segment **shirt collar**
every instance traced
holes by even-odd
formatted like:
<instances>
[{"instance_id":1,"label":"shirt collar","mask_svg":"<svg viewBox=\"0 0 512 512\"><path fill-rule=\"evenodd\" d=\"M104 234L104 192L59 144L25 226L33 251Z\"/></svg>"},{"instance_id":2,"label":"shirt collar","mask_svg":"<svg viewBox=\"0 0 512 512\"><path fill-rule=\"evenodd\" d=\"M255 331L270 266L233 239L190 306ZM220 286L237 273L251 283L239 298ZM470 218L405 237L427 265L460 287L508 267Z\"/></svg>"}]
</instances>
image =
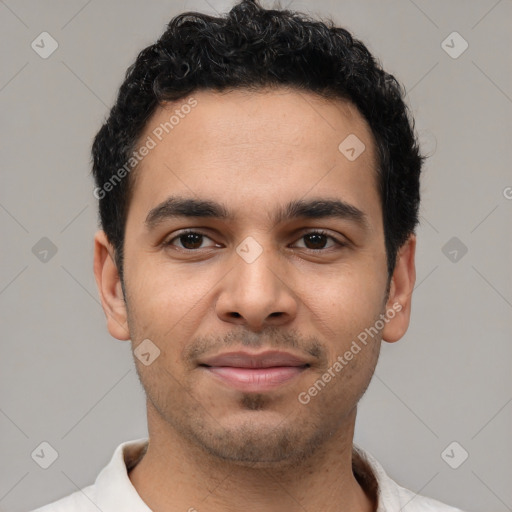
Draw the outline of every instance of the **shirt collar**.
<instances>
[{"instance_id":1,"label":"shirt collar","mask_svg":"<svg viewBox=\"0 0 512 512\"><path fill-rule=\"evenodd\" d=\"M97 505L103 512L107 512L123 510L128 510L132 512L151 512L151 510L143 501L129 479L128 472L140 459L143 453L147 448L148 441L147 437L120 444L116 449L109 464L100 472L96 480L96 495Z\"/></svg>"},{"instance_id":2,"label":"shirt collar","mask_svg":"<svg viewBox=\"0 0 512 512\"><path fill-rule=\"evenodd\" d=\"M145 504L130 481L128 473L140 460L147 449L148 441L146 437L120 444L116 449L109 464L100 472L96 480L96 505L104 512L123 510L129 510L133 512L151 512L150 508ZM377 512L385 512L389 510L400 510L400 504L396 491L391 486L387 484L390 480L380 463L366 451L354 444L353 449L353 469L356 477L360 484L369 495L376 494L377 498Z\"/></svg>"}]
</instances>

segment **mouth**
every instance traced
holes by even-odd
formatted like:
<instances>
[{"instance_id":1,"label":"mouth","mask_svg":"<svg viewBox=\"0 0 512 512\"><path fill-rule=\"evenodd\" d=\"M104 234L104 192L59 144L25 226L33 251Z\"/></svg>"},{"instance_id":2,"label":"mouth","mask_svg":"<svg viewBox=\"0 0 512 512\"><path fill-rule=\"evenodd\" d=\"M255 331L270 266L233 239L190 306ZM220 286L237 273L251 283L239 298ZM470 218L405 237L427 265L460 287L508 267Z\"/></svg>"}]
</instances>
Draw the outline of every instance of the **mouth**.
<instances>
[{"instance_id":1,"label":"mouth","mask_svg":"<svg viewBox=\"0 0 512 512\"><path fill-rule=\"evenodd\" d=\"M269 351L261 353L233 352L221 354L204 360L198 365L218 381L242 391L260 392L270 390L288 383L303 373L311 366L306 360L289 353L276 351Z\"/></svg>"}]
</instances>

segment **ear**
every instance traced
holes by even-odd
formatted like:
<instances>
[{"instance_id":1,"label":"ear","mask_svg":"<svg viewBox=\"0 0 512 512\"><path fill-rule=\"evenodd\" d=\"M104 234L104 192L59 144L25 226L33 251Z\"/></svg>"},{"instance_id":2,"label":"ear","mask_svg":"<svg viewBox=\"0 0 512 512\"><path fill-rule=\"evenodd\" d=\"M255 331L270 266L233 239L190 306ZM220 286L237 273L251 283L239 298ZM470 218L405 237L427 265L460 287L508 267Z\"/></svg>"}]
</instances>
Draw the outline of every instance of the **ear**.
<instances>
[{"instance_id":1,"label":"ear","mask_svg":"<svg viewBox=\"0 0 512 512\"><path fill-rule=\"evenodd\" d=\"M408 328L410 319L412 294L416 278L415 261L416 237L413 233L400 249L397 255L397 260L390 284L390 290L388 299L386 305L386 310L389 320L386 324L382 332L382 340L389 342L395 342L402 338ZM395 313L393 317L391 311Z\"/></svg>"},{"instance_id":2,"label":"ear","mask_svg":"<svg viewBox=\"0 0 512 512\"><path fill-rule=\"evenodd\" d=\"M94 273L103 309L107 319L107 327L111 335L115 338L123 341L130 339L130 334L128 329L126 305L124 299L121 283L114 257L114 249L108 240L104 231L99 230L94 237Z\"/></svg>"}]
</instances>

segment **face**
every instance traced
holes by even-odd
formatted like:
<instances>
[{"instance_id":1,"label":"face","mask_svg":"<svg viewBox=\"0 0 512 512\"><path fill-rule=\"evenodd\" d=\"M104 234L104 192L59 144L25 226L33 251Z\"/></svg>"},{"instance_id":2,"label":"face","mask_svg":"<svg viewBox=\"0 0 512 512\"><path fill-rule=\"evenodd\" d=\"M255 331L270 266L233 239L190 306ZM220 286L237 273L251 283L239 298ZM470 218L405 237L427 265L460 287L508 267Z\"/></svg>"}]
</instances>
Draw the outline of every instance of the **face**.
<instances>
[{"instance_id":1,"label":"face","mask_svg":"<svg viewBox=\"0 0 512 512\"><path fill-rule=\"evenodd\" d=\"M395 342L407 329L415 240L400 260L387 297L388 280L381 207L376 183L376 158L371 131L355 107L346 102L321 99L312 94L282 89L257 93L240 91L224 93L205 91L155 112L140 140L153 146L139 165L126 225L124 271L126 308L109 248L102 234L97 235L96 274L111 334L120 339L131 338L134 350L144 352L146 361L135 359L139 376L147 394L150 428L171 431L211 455L241 463L269 463L308 457L333 433L353 422L356 404L368 386L377 361L382 337ZM180 113L169 126L169 120L177 109Z\"/></svg>"}]
</instances>

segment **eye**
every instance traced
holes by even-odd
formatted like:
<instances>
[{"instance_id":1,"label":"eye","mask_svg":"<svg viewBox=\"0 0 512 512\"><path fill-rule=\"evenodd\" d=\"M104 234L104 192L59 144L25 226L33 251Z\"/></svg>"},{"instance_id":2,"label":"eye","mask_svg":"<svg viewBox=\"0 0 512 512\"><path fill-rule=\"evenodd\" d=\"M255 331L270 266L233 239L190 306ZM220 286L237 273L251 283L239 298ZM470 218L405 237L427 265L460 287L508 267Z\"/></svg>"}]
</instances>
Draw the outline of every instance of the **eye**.
<instances>
[{"instance_id":1,"label":"eye","mask_svg":"<svg viewBox=\"0 0 512 512\"><path fill-rule=\"evenodd\" d=\"M163 243L164 246L173 246L186 251L194 251L202 249L217 247L222 247L206 235L200 232L191 230L184 230ZM314 251L319 251L333 248L337 246L342 248L348 244L342 242L325 232L320 230L316 230L303 234L299 240L304 240L303 245L293 245L295 247L302 248ZM208 239L211 243L208 245L204 245ZM331 242L329 246L329 241ZM300 244L300 242L295 243Z\"/></svg>"},{"instance_id":2,"label":"eye","mask_svg":"<svg viewBox=\"0 0 512 512\"><path fill-rule=\"evenodd\" d=\"M214 242L208 246L204 246L202 245L205 240L212 240L208 237L202 233L190 230L182 232L168 241L164 242L164 246L175 246L181 249L187 250L191 251L208 247L215 247L219 245Z\"/></svg>"},{"instance_id":3,"label":"eye","mask_svg":"<svg viewBox=\"0 0 512 512\"><path fill-rule=\"evenodd\" d=\"M328 249L337 246L346 246L346 244L329 235L323 231L312 231L301 236L300 240L304 240L304 246L299 248L305 248L311 250L317 250ZM332 240L333 244L327 247L326 246L328 240Z\"/></svg>"}]
</instances>

